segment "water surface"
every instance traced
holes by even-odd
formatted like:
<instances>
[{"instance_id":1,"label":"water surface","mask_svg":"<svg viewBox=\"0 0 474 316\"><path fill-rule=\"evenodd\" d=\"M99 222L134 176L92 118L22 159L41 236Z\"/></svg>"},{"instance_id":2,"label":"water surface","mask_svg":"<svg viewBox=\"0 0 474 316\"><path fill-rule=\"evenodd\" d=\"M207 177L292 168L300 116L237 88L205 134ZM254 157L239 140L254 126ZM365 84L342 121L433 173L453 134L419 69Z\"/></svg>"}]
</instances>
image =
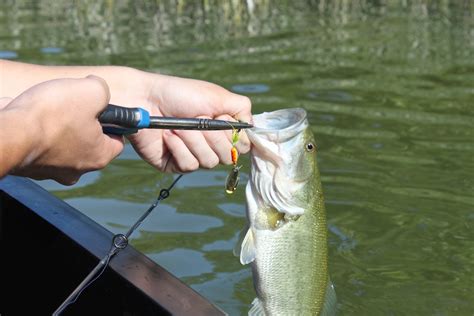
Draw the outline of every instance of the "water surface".
<instances>
[{"instance_id":1,"label":"water surface","mask_svg":"<svg viewBox=\"0 0 474 316\"><path fill-rule=\"evenodd\" d=\"M320 168L329 221L330 272L338 295L340 315L472 315L474 311L474 114L474 9L471 1L414 1L278 1L217 2L165 1L148 2L120 1L66 3L53 1L34 2L10 1L0 4L0 57L43 64L109 64L126 65L146 70L211 81L252 98L254 114L288 107L305 107L318 144ZM197 172L184 176L170 198L139 229L132 239L132 244L232 315L246 314L254 295L250 271L232 255L232 249L245 222L244 186L249 169L248 157L242 157L244 178L240 187L233 196L226 196L223 187L228 168ZM124 232L155 198L160 188L172 182L172 175L162 174L141 161L128 146L123 155L102 171L89 174L73 187L65 187L49 182L41 182L44 186L113 232Z\"/></svg>"}]
</instances>

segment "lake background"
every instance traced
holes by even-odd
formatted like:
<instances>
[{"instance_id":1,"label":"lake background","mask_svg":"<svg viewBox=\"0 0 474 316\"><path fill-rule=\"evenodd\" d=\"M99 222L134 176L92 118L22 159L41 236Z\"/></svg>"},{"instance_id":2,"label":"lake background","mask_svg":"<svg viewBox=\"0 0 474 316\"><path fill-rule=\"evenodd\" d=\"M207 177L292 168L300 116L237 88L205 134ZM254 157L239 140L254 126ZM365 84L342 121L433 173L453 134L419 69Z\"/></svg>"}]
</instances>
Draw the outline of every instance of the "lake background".
<instances>
[{"instance_id":1,"label":"lake background","mask_svg":"<svg viewBox=\"0 0 474 316\"><path fill-rule=\"evenodd\" d=\"M211 81L251 98L254 113L290 107L306 108L319 148L318 160L326 201L329 228L330 272L338 297L339 315L474 315L474 3L470 1L365 1L216 1L4 1L0 2L0 58L43 64L125 65L150 71ZM241 266L232 250L245 220L244 188L249 170L248 156L242 156L243 180L233 196L225 195L223 183L230 167L219 167L211 171L197 171L182 178L169 199L150 216L133 236L131 243L231 315L245 315L255 295L249 268ZM170 184L174 176L158 172L144 162L127 146L123 154L104 170L87 174L75 186L65 187L50 181L37 182L113 232L125 232L153 201L161 188Z\"/></svg>"}]
</instances>

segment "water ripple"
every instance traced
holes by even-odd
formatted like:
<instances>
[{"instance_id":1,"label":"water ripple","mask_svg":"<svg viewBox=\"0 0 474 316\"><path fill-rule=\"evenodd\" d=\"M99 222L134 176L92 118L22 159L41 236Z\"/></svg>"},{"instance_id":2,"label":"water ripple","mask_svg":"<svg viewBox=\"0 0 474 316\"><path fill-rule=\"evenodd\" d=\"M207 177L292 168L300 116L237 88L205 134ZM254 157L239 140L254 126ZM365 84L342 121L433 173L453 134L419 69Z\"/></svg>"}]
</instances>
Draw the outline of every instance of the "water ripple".
<instances>
[{"instance_id":1,"label":"water ripple","mask_svg":"<svg viewBox=\"0 0 474 316\"><path fill-rule=\"evenodd\" d=\"M331 103L318 102L316 107L312 102L299 101L297 105L311 110L315 108L319 111L331 113L348 114L365 119L390 120L415 123L420 124L447 125L453 125L474 126L474 118L472 117L453 114L442 114L419 111L379 107L375 108L356 106L350 106Z\"/></svg>"},{"instance_id":2,"label":"water ripple","mask_svg":"<svg viewBox=\"0 0 474 316\"><path fill-rule=\"evenodd\" d=\"M268 85L262 84L238 84L240 85L236 85L232 86L231 90L237 93L246 94L265 93L269 91L270 91L270 87Z\"/></svg>"},{"instance_id":3,"label":"water ripple","mask_svg":"<svg viewBox=\"0 0 474 316\"><path fill-rule=\"evenodd\" d=\"M143 203L133 203L115 200L105 199L76 198L66 200L68 203L77 208L83 213L115 233L122 233L132 225L145 211L150 205ZM148 217L139 228L139 231L156 232L167 233L172 232L203 233L213 228L220 227L224 224L220 219L209 216L184 213L178 213L175 208L165 204L160 204L159 210ZM132 237L137 238L137 236Z\"/></svg>"},{"instance_id":4,"label":"water ripple","mask_svg":"<svg viewBox=\"0 0 474 316\"><path fill-rule=\"evenodd\" d=\"M203 274L212 272L214 267L209 261L207 261L202 253L194 250L181 248L178 248L173 250L156 253L147 253L147 256L161 265L170 272L178 277L182 278L183 277L198 276ZM190 267L189 262L192 262L192 267Z\"/></svg>"}]
</instances>

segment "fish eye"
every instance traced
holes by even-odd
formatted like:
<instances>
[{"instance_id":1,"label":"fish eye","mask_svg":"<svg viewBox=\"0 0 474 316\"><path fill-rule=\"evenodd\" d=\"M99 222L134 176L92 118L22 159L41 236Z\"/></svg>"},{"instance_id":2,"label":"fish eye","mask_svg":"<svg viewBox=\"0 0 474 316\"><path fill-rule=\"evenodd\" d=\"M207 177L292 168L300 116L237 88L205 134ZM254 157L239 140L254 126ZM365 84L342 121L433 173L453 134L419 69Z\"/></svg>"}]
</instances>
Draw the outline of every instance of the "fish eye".
<instances>
[{"instance_id":1,"label":"fish eye","mask_svg":"<svg viewBox=\"0 0 474 316\"><path fill-rule=\"evenodd\" d=\"M316 147L312 142L308 142L305 146L306 151L309 152L314 152L316 148Z\"/></svg>"}]
</instances>

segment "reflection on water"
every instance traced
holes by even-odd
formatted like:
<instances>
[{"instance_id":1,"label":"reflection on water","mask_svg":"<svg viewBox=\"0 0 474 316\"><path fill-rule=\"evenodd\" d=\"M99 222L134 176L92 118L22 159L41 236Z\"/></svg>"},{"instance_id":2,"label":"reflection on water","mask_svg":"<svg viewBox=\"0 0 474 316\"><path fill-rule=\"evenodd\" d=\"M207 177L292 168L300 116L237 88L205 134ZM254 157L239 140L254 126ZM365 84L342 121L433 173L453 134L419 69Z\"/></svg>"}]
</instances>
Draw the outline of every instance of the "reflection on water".
<instances>
[{"instance_id":1,"label":"reflection on water","mask_svg":"<svg viewBox=\"0 0 474 316\"><path fill-rule=\"evenodd\" d=\"M231 90L236 93L243 94L244 94L265 93L269 91L270 87L264 84L243 84L239 85L235 85L231 87Z\"/></svg>"},{"instance_id":2,"label":"reflection on water","mask_svg":"<svg viewBox=\"0 0 474 316\"><path fill-rule=\"evenodd\" d=\"M18 57L18 54L16 52L12 51L4 50L0 50L0 58L3 59L14 59Z\"/></svg>"},{"instance_id":3,"label":"reflection on water","mask_svg":"<svg viewBox=\"0 0 474 316\"><path fill-rule=\"evenodd\" d=\"M115 233L125 233L148 208L150 204L140 203L134 203L126 202L114 199L104 199L77 198L75 199L66 199L66 202L79 209L85 214L97 222L104 224L106 228ZM149 217L141 225L137 231L158 232L188 232L201 233L205 232L211 228L222 226L222 222L218 219L214 217L192 214L177 213L175 209L167 205L161 205L158 214Z\"/></svg>"},{"instance_id":4,"label":"reflection on water","mask_svg":"<svg viewBox=\"0 0 474 316\"><path fill-rule=\"evenodd\" d=\"M62 48L58 47L44 47L40 49L41 53L46 54L58 54L63 53L64 50Z\"/></svg>"},{"instance_id":5,"label":"reflection on water","mask_svg":"<svg viewBox=\"0 0 474 316\"><path fill-rule=\"evenodd\" d=\"M474 114L474 9L471 1L255 1L166 1L154 2L110 1L101 2L13 1L0 3L0 57L49 64L118 64L212 81L250 97L256 113L290 107L305 107L318 142L320 167L328 214L329 228L330 272L338 294L340 315L472 315L474 286L474 198ZM228 168L197 172L184 176L173 191L172 196L147 219L132 240L133 244L232 315L245 314L254 295L250 271L233 256L232 249L245 222L245 198L243 190L248 175L249 160L243 155L242 181L233 196L225 195L223 188ZM103 171L88 175L70 189L44 181L44 186L112 231L124 232L156 197L160 188L171 184L172 176L157 172L143 163L128 145L123 154Z\"/></svg>"},{"instance_id":6,"label":"reflection on water","mask_svg":"<svg viewBox=\"0 0 474 316\"><path fill-rule=\"evenodd\" d=\"M154 254L148 254L149 257L157 262L173 274L180 278L195 276L199 276L205 273L209 273L213 272L213 266L206 260L201 252L187 249L182 249L178 248L170 251L166 251Z\"/></svg>"}]
</instances>

